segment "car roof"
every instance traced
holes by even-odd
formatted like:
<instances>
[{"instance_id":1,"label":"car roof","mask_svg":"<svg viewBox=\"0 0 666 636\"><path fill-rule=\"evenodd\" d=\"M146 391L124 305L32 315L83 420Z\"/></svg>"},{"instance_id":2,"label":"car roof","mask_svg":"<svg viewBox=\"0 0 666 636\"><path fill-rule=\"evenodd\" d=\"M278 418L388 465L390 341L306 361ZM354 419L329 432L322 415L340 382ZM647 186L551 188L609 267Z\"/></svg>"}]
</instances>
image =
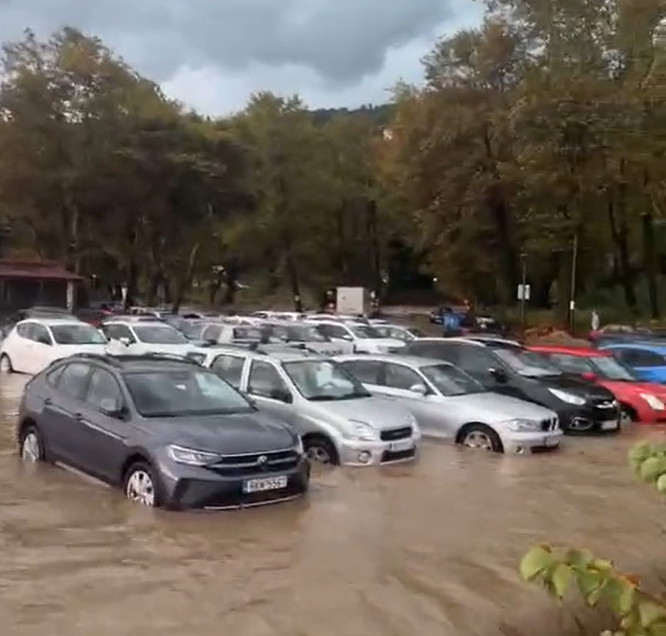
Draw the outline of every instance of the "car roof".
<instances>
[{"instance_id":1,"label":"car roof","mask_svg":"<svg viewBox=\"0 0 666 636\"><path fill-rule=\"evenodd\" d=\"M653 342L643 340L639 341L610 343L604 346L604 349L630 348L653 351L658 351L662 353L666 352L666 344L662 341Z\"/></svg>"},{"instance_id":2,"label":"car roof","mask_svg":"<svg viewBox=\"0 0 666 636\"><path fill-rule=\"evenodd\" d=\"M157 319L147 320L135 320L124 318L121 319L113 318L112 319L106 320L103 324L107 326L113 324L130 325L135 326L139 325L144 326L154 326L167 327L174 328L166 322Z\"/></svg>"},{"instance_id":3,"label":"car roof","mask_svg":"<svg viewBox=\"0 0 666 636\"><path fill-rule=\"evenodd\" d=\"M302 360L311 360L315 359L326 360L331 359L331 356L323 355L306 350L279 344L258 344L242 345L226 343L220 343L209 346L201 346L196 348L197 352L209 352L214 351L217 355L225 353L232 355L240 355L247 357L262 359L270 359L282 362L288 362Z\"/></svg>"},{"instance_id":4,"label":"car roof","mask_svg":"<svg viewBox=\"0 0 666 636\"><path fill-rule=\"evenodd\" d=\"M180 356L172 354L158 353L136 354L138 355L129 354L119 355L84 353L78 353L59 360L56 362L69 361L84 361L102 363L113 367L122 371L148 371L158 369L182 368L183 365L201 367L197 362L184 356Z\"/></svg>"},{"instance_id":5,"label":"car roof","mask_svg":"<svg viewBox=\"0 0 666 636\"><path fill-rule=\"evenodd\" d=\"M580 346L554 345L545 344L541 345L528 346L528 349L536 352L553 353L559 353L581 357L609 357L610 353L606 351L589 347Z\"/></svg>"},{"instance_id":6,"label":"car roof","mask_svg":"<svg viewBox=\"0 0 666 636\"><path fill-rule=\"evenodd\" d=\"M441 365L454 366L452 363L436 358L396 354L346 354L335 356L335 360L343 362L350 361L359 361L368 360L388 362L394 362L401 363L420 368L421 367L436 365Z\"/></svg>"},{"instance_id":7,"label":"car roof","mask_svg":"<svg viewBox=\"0 0 666 636\"><path fill-rule=\"evenodd\" d=\"M474 346L478 346L482 347L486 345L482 343L483 342L468 339L463 337L425 337L417 339L419 343L426 342L431 342L435 344L444 344L453 342L459 344L466 344Z\"/></svg>"},{"instance_id":8,"label":"car roof","mask_svg":"<svg viewBox=\"0 0 666 636\"><path fill-rule=\"evenodd\" d=\"M68 317L57 317L42 316L38 317L31 317L25 319L16 324L32 323L36 323L47 326L54 325L52 326L61 325L74 325L89 324L80 320L74 316Z\"/></svg>"}]
</instances>

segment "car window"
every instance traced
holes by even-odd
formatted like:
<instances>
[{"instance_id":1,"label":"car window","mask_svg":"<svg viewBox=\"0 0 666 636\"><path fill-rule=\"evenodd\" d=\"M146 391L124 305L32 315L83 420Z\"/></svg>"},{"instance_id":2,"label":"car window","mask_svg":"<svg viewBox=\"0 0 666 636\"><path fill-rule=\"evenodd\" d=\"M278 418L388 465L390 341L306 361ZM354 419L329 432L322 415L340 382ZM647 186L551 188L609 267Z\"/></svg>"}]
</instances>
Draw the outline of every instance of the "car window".
<instances>
[{"instance_id":1,"label":"car window","mask_svg":"<svg viewBox=\"0 0 666 636\"><path fill-rule=\"evenodd\" d=\"M47 328L43 325L36 323L31 323L29 329L29 333L28 337L32 340L39 343L46 344L52 344L52 339Z\"/></svg>"},{"instance_id":2,"label":"car window","mask_svg":"<svg viewBox=\"0 0 666 636\"><path fill-rule=\"evenodd\" d=\"M253 360L251 365L248 384L248 392L255 395L263 397L272 397L275 391L288 391L287 386L280 376L273 364L259 360Z\"/></svg>"},{"instance_id":3,"label":"car window","mask_svg":"<svg viewBox=\"0 0 666 636\"><path fill-rule=\"evenodd\" d=\"M66 366L60 375L57 382L57 389L72 397L83 398L86 392L91 367L87 364L75 362Z\"/></svg>"},{"instance_id":4,"label":"car window","mask_svg":"<svg viewBox=\"0 0 666 636\"><path fill-rule=\"evenodd\" d=\"M46 380L51 386L56 387L58 383L60 377L65 369L65 365L62 365L51 371L46 374Z\"/></svg>"},{"instance_id":5,"label":"car window","mask_svg":"<svg viewBox=\"0 0 666 636\"><path fill-rule=\"evenodd\" d=\"M136 336L142 343L151 344L163 344L167 345L176 344L185 344L188 342L186 337L179 331L170 325L162 324L138 324L134 326L134 332Z\"/></svg>"},{"instance_id":6,"label":"car window","mask_svg":"<svg viewBox=\"0 0 666 636\"><path fill-rule=\"evenodd\" d=\"M308 400L317 401L330 401L369 397L370 393L362 385L345 367L332 360L312 359L284 362L283 368L301 395Z\"/></svg>"},{"instance_id":7,"label":"car window","mask_svg":"<svg viewBox=\"0 0 666 636\"><path fill-rule=\"evenodd\" d=\"M236 388L240 388L243 369L245 364L245 358L238 356L224 354L216 357L211 366L211 370Z\"/></svg>"},{"instance_id":8,"label":"car window","mask_svg":"<svg viewBox=\"0 0 666 636\"><path fill-rule=\"evenodd\" d=\"M408 344L406 348L402 350L405 354L438 359L444 359L455 363L457 356L458 346L451 344L444 346L439 343L435 343L427 342L412 342Z\"/></svg>"},{"instance_id":9,"label":"car window","mask_svg":"<svg viewBox=\"0 0 666 636\"><path fill-rule=\"evenodd\" d=\"M136 341L130 329L125 325L113 324L103 326L103 330L106 334L109 339L119 340L122 338L127 338L131 343L135 343Z\"/></svg>"},{"instance_id":10,"label":"car window","mask_svg":"<svg viewBox=\"0 0 666 636\"><path fill-rule=\"evenodd\" d=\"M210 325L205 328L202 334L202 340L211 340L217 342L219 341L222 331L222 325Z\"/></svg>"},{"instance_id":11,"label":"car window","mask_svg":"<svg viewBox=\"0 0 666 636\"><path fill-rule=\"evenodd\" d=\"M326 325L322 325L323 329L322 330L325 335L332 338L338 338L350 340L352 338L348 330L344 327L340 325L332 325L328 324Z\"/></svg>"},{"instance_id":12,"label":"car window","mask_svg":"<svg viewBox=\"0 0 666 636\"><path fill-rule=\"evenodd\" d=\"M458 358L455 364L474 377L478 379L487 379L491 377L490 370L501 366L501 363L484 348L470 345L471 346L463 346L459 347Z\"/></svg>"},{"instance_id":13,"label":"car window","mask_svg":"<svg viewBox=\"0 0 666 636\"><path fill-rule=\"evenodd\" d=\"M381 376L382 366L380 362L368 360L354 360L341 363L354 377L364 384L379 385Z\"/></svg>"},{"instance_id":14,"label":"car window","mask_svg":"<svg viewBox=\"0 0 666 636\"><path fill-rule=\"evenodd\" d=\"M559 353L549 354L550 359L561 369L569 373L581 375L585 373L594 372L588 358Z\"/></svg>"},{"instance_id":15,"label":"car window","mask_svg":"<svg viewBox=\"0 0 666 636\"><path fill-rule=\"evenodd\" d=\"M391 388L407 390L416 385L425 385L424 381L418 373L411 369L403 365L392 363L385 363L385 386Z\"/></svg>"},{"instance_id":16,"label":"car window","mask_svg":"<svg viewBox=\"0 0 666 636\"><path fill-rule=\"evenodd\" d=\"M29 337L29 331L30 323L22 323L17 326L16 331L17 333L20 337L28 339Z\"/></svg>"},{"instance_id":17,"label":"car window","mask_svg":"<svg viewBox=\"0 0 666 636\"><path fill-rule=\"evenodd\" d=\"M183 323L178 327L183 334L189 339L195 340L203 337L203 333L206 326L200 323L183 321Z\"/></svg>"},{"instance_id":18,"label":"car window","mask_svg":"<svg viewBox=\"0 0 666 636\"><path fill-rule=\"evenodd\" d=\"M117 381L111 373L102 369L95 369L90 378L86 399L87 402L96 408L100 408L103 401L113 400L115 404L124 402L122 391Z\"/></svg>"}]
</instances>

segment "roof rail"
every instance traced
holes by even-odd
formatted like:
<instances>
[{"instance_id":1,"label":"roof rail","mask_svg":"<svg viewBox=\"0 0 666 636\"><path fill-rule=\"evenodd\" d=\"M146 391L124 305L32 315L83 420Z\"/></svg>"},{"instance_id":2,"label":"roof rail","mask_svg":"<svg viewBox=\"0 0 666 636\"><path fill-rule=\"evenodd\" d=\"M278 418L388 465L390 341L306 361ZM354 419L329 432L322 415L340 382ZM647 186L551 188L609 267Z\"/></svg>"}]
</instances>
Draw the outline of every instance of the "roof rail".
<instances>
[{"instance_id":1,"label":"roof rail","mask_svg":"<svg viewBox=\"0 0 666 636\"><path fill-rule=\"evenodd\" d=\"M110 364L114 366L120 366L119 356L115 356L111 354L100 354L94 353L82 352L80 353L74 353L71 357L81 358L103 362Z\"/></svg>"}]
</instances>

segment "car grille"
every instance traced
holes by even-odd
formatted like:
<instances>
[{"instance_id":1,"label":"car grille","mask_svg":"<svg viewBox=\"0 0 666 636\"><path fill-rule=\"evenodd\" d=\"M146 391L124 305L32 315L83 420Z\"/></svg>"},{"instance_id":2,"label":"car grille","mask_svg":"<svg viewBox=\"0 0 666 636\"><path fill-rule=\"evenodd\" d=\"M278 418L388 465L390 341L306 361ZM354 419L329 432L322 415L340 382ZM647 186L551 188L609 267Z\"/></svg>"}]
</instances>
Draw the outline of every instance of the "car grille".
<instances>
[{"instance_id":1,"label":"car grille","mask_svg":"<svg viewBox=\"0 0 666 636\"><path fill-rule=\"evenodd\" d=\"M296 466L302 457L292 449L271 452L233 455L223 456L220 461L206 467L223 476L239 476L259 473L260 472L270 473L288 470Z\"/></svg>"},{"instance_id":2,"label":"car grille","mask_svg":"<svg viewBox=\"0 0 666 636\"><path fill-rule=\"evenodd\" d=\"M381 462L384 463L395 462L409 459L415 457L416 453L416 448L413 448L400 451L384 451L382 455Z\"/></svg>"},{"instance_id":3,"label":"car grille","mask_svg":"<svg viewBox=\"0 0 666 636\"><path fill-rule=\"evenodd\" d=\"M545 432L558 430L559 426L558 417L548 418L541 421L541 430Z\"/></svg>"},{"instance_id":4,"label":"car grille","mask_svg":"<svg viewBox=\"0 0 666 636\"><path fill-rule=\"evenodd\" d=\"M409 438L412 436L412 426L403 427L394 429L384 430L380 432L380 439L383 441L394 441Z\"/></svg>"}]
</instances>

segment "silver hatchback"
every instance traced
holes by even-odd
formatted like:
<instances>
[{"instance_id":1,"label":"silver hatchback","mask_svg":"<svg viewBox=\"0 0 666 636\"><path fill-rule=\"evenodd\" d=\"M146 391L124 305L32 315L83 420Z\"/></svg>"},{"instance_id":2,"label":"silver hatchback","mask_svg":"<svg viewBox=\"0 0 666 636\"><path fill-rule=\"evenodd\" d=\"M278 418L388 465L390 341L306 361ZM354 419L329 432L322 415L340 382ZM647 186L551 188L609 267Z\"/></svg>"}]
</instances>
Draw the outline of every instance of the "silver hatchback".
<instances>
[{"instance_id":1,"label":"silver hatchback","mask_svg":"<svg viewBox=\"0 0 666 636\"><path fill-rule=\"evenodd\" d=\"M253 399L258 408L293 426L301 435L305 449L310 459L324 463L363 466L412 461L417 457L421 433L416 419L407 408L371 394L363 385L333 359L296 350L268 351L218 347L204 352L201 363Z\"/></svg>"},{"instance_id":2,"label":"silver hatchback","mask_svg":"<svg viewBox=\"0 0 666 636\"><path fill-rule=\"evenodd\" d=\"M440 360L409 356L349 355L335 358L374 394L391 399L406 407L414 414L425 436L448 439L468 447L518 454L555 448L559 446L562 435L556 413L536 404L489 391L465 372L451 364Z\"/></svg>"}]
</instances>

